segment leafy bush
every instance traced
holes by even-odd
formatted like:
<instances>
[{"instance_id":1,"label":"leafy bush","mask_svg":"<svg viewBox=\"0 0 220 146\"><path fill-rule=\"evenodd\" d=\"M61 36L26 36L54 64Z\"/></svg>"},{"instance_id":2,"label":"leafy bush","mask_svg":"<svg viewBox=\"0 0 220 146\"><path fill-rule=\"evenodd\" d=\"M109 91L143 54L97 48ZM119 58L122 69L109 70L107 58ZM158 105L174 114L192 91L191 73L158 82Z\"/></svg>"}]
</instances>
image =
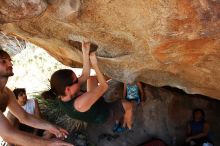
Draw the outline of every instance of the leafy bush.
<instances>
[{"instance_id":1,"label":"leafy bush","mask_svg":"<svg viewBox=\"0 0 220 146\"><path fill-rule=\"evenodd\" d=\"M54 123L68 130L69 131L83 129L85 129L87 125L86 122L81 121L76 119L71 118L67 115L64 112L60 107L58 101L59 100L43 99L42 99L40 95L34 95L34 96L38 101L41 113L43 117L43 118L52 123Z\"/></svg>"}]
</instances>

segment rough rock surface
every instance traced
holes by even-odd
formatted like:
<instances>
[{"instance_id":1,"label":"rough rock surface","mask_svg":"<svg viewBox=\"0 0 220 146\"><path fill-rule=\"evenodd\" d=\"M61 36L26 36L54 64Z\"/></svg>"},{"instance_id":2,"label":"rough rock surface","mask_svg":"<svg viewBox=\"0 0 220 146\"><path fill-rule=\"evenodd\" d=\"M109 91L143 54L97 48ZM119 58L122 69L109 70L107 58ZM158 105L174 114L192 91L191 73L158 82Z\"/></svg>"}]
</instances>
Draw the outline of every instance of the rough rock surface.
<instances>
[{"instance_id":1,"label":"rough rock surface","mask_svg":"<svg viewBox=\"0 0 220 146\"><path fill-rule=\"evenodd\" d=\"M108 76L117 80L130 82L137 80L156 86L170 86L182 89L188 93L206 95L216 99L220 99L220 72L220 0L136 0L137 1L129 0L124 1L118 0L98 0L94 1L90 0L85 1L75 0L48 0L47 3L42 0L35 1L29 0L15 1L17 0L1 0L0 7L0 30L6 33L20 37L42 47L58 60L73 67L80 66L82 62L82 57L78 48L74 47L74 41L81 41L84 39L91 41L98 45L98 49L97 53L102 71Z\"/></svg>"},{"instance_id":2,"label":"rough rock surface","mask_svg":"<svg viewBox=\"0 0 220 146\"><path fill-rule=\"evenodd\" d=\"M113 123L109 124L97 125L88 125L88 129L90 140L94 142L99 146L135 146L151 139L152 138L159 138L163 140L170 145L174 137L178 138L177 139L177 146L181 146L184 142L184 139L186 135L187 123L192 117L192 110L196 108L200 108L204 109L206 116L206 120L209 122L211 131L215 145L220 145L220 134L219 136L220 127L219 123L220 117L219 113L218 113L220 102L200 95L188 95L180 90L168 87L159 88L148 85L143 85L144 89L146 100L142 105L137 106L134 114L135 116L134 125L132 131L128 131L121 133L117 136L116 134L111 131ZM116 100L122 98L122 94L123 84L115 81L111 81L110 86L114 85L113 88L110 88L105 97L110 101ZM104 134L110 136L103 136Z\"/></svg>"},{"instance_id":3,"label":"rough rock surface","mask_svg":"<svg viewBox=\"0 0 220 146\"><path fill-rule=\"evenodd\" d=\"M0 23L4 23L9 22L18 21L25 18L31 18L35 17L39 15L46 10L47 6L47 3L43 0L1 0L0 3Z\"/></svg>"},{"instance_id":4,"label":"rough rock surface","mask_svg":"<svg viewBox=\"0 0 220 146\"><path fill-rule=\"evenodd\" d=\"M192 109L196 107L202 108L206 111L207 117L211 124L213 131L215 140L217 141L216 145L220 145L219 139L219 112L219 101L196 95L187 95L178 91L174 91L163 88L157 88L150 86L167 86L176 87L192 94L201 94L220 100L220 7L220 0L123 0L46 0L0 0L0 31L10 35L14 35L31 42L45 49L60 62L73 67L79 67L82 63L82 55L76 44L84 39L92 42L98 46L97 54L102 72L107 76L116 80L130 82L138 80L151 85L145 85L145 94L147 99L143 107L138 107L135 122L138 126L134 126L134 133L126 133L110 143L104 139L98 142L101 145L121 145L132 146L149 139L155 137L161 138L169 143L175 134L178 138L178 142L182 142L184 136L186 121L190 119ZM121 85L116 81L107 95L113 99L121 97ZM111 125L107 125L109 130Z\"/></svg>"}]
</instances>

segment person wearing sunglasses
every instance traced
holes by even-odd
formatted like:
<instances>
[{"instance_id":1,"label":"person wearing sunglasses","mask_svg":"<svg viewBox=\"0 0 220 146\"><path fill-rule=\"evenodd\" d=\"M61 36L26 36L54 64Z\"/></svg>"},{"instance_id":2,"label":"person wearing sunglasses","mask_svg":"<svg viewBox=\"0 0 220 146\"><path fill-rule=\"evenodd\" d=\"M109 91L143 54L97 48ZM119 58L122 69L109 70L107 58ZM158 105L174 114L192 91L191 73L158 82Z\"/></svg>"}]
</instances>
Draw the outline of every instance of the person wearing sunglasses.
<instances>
[{"instance_id":1,"label":"person wearing sunglasses","mask_svg":"<svg viewBox=\"0 0 220 146\"><path fill-rule=\"evenodd\" d=\"M109 115L109 111L107 107L107 104L102 96L106 91L108 89L108 85L105 79L98 66L97 58L96 57L95 52L90 52L90 43L86 42L82 42L83 64L83 68L81 76L77 78L76 74L72 70L68 69L61 69L53 73L51 77L50 82L51 90L42 93L43 98L51 98L59 100L59 105L68 116L74 119L77 119L85 122L92 123L104 123L108 119ZM80 88L87 80L87 92L81 92ZM96 71L96 76L90 76L90 65Z\"/></svg>"}]
</instances>

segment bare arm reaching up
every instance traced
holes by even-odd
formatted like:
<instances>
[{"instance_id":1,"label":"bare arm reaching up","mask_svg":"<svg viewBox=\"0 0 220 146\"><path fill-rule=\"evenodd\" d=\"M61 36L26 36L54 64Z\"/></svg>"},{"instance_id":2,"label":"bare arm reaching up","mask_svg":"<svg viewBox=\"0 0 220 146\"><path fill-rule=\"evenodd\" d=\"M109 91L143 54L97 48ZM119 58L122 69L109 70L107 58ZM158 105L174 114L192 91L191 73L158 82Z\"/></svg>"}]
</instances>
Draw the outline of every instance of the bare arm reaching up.
<instances>
[{"instance_id":1,"label":"bare arm reaching up","mask_svg":"<svg viewBox=\"0 0 220 146\"><path fill-rule=\"evenodd\" d=\"M90 61L89 57L90 47L90 43L88 42L83 42L82 45L83 61L83 66L82 75L78 78L80 86L81 85L88 79L88 78L90 74Z\"/></svg>"},{"instance_id":2,"label":"bare arm reaching up","mask_svg":"<svg viewBox=\"0 0 220 146\"><path fill-rule=\"evenodd\" d=\"M99 84L96 88L92 90L85 93L79 97L75 100L74 105L75 109L76 109L81 112L85 112L90 109L90 108L105 92L108 88L108 85L103 75L99 69L97 59L95 54L94 52L90 54L90 58L91 64L94 69L96 73L96 74Z\"/></svg>"}]
</instances>

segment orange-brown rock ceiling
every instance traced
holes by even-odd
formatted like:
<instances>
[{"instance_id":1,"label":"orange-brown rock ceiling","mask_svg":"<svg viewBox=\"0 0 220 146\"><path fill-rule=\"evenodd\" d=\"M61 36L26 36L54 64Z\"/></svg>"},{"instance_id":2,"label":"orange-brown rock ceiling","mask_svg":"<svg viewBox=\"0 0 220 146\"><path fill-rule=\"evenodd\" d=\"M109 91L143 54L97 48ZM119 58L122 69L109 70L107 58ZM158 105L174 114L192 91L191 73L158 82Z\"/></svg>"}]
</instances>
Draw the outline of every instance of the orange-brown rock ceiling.
<instances>
[{"instance_id":1,"label":"orange-brown rock ceiling","mask_svg":"<svg viewBox=\"0 0 220 146\"><path fill-rule=\"evenodd\" d=\"M216 99L220 99L220 0L135 0L127 0L123 1L119 0L98 0L94 1L90 0L85 1L75 0L48 0L47 2L40 0L33 2L30 0L23 0L11 6L17 0L0 1L0 2L0 30L6 33L18 36L35 44L42 47L58 60L70 66L80 66L82 59L80 51L76 48L70 42L86 39L93 42L98 45L97 56L98 54L101 69L106 75L117 80L131 82L135 80L140 80L148 84L156 86L170 86L182 89L188 93L196 93L206 95ZM34 7L37 3L38 7Z\"/></svg>"}]
</instances>

